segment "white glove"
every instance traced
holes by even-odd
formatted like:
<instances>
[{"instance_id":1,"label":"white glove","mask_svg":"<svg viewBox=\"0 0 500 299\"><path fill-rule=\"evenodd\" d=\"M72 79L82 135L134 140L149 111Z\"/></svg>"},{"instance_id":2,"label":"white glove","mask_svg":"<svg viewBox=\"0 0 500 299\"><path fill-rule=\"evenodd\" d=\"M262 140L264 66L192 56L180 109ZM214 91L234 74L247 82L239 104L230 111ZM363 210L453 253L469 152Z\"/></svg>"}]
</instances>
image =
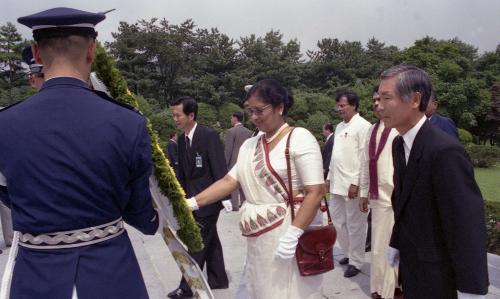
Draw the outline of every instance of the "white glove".
<instances>
[{"instance_id":1,"label":"white glove","mask_svg":"<svg viewBox=\"0 0 500 299\"><path fill-rule=\"evenodd\" d=\"M457 291L457 298L460 299L484 299L485 297L485 295L480 295L467 293L463 293L459 291Z\"/></svg>"},{"instance_id":2,"label":"white glove","mask_svg":"<svg viewBox=\"0 0 500 299\"><path fill-rule=\"evenodd\" d=\"M275 258L278 258L286 260L292 259L294 257L299 238L305 231L292 225L290 225L285 234L280 238L278 247L275 253Z\"/></svg>"},{"instance_id":3,"label":"white glove","mask_svg":"<svg viewBox=\"0 0 500 299\"><path fill-rule=\"evenodd\" d=\"M400 259L399 250L392 247L388 247L386 251L386 256L388 265L391 267L398 267L399 265Z\"/></svg>"},{"instance_id":4,"label":"white glove","mask_svg":"<svg viewBox=\"0 0 500 299\"><path fill-rule=\"evenodd\" d=\"M231 212L232 210L232 204L230 200L223 200L222 203L224 207L226 212Z\"/></svg>"},{"instance_id":5,"label":"white glove","mask_svg":"<svg viewBox=\"0 0 500 299\"><path fill-rule=\"evenodd\" d=\"M199 209L199 207L197 203L196 199L193 195L193 197L189 198L186 200L189 207L191 211L194 211Z\"/></svg>"}]
</instances>

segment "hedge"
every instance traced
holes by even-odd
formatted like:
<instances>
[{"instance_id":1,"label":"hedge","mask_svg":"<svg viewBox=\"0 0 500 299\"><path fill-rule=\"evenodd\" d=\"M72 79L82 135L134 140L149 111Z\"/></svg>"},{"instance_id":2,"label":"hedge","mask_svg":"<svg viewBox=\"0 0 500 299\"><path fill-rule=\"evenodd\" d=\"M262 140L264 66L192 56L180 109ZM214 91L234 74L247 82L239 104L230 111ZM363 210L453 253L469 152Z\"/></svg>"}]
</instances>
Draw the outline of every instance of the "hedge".
<instances>
[{"instance_id":1,"label":"hedge","mask_svg":"<svg viewBox=\"0 0 500 299\"><path fill-rule=\"evenodd\" d=\"M467 144L465 148L469 155L472 161L474 167L488 168L493 166L500 161L500 148L496 146L492 146L472 144Z\"/></svg>"}]
</instances>

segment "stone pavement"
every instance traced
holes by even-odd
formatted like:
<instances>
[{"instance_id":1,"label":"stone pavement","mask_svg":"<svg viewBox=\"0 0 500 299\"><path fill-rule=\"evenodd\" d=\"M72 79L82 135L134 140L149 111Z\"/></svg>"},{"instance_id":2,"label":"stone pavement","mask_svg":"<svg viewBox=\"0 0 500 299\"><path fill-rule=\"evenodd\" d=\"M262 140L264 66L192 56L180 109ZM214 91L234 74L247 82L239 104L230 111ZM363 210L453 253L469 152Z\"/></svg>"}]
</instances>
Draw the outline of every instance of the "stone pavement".
<instances>
[{"instance_id":1,"label":"stone pavement","mask_svg":"<svg viewBox=\"0 0 500 299\"><path fill-rule=\"evenodd\" d=\"M151 236L145 236L130 227L128 229L151 299L165 299L167 293L177 287L181 275L164 242L159 235ZM240 235L238 225L239 214L234 212L228 213L222 211L218 225L219 233L224 251L224 257L230 280L230 287L225 290L213 290L216 299L221 299L233 298L238 285L246 253L245 238ZM343 278L344 267L336 263L334 271L325 274L324 279L323 293L326 298L340 298L353 299L370 298L369 281L369 262L370 258L369 253L366 258L367 262L362 269L361 273L350 279ZM491 284L487 298L500 298L500 257L488 254L488 261ZM0 269L2 274L7 259L8 249L6 250L1 236L0 247L4 252L0 256ZM343 257L339 252L339 248L335 248L334 256L337 261Z\"/></svg>"}]
</instances>

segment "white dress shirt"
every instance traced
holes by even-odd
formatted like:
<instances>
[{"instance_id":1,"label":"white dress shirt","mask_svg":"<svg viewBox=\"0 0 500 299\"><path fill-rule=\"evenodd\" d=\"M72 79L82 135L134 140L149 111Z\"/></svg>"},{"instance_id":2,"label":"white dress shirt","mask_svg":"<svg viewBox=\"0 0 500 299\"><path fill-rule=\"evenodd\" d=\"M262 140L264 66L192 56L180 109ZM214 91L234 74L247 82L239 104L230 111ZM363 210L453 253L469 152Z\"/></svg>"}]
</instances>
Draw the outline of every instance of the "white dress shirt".
<instances>
[{"instance_id":1,"label":"white dress shirt","mask_svg":"<svg viewBox=\"0 0 500 299\"><path fill-rule=\"evenodd\" d=\"M197 127L197 122L195 122L193 127L188 134L185 134L186 137L189 138L190 146L192 145L192 142L195 130Z\"/></svg>"},{"instance_id":2,"label":"white dress shirt","mask_svg":"<svg viewBox=\"0 0 500 299\"><path fill-rule=\"evenodd\" d=\"M359 186L360 182L360 165L361 157L366 145L366 136L371 124L357 113L353 116L349 122L342 122L337 125L335 131L334 143L330 165L329 173L327 179L330 180L330 193L343 196L347 196L350 185L354 185Z\"/></svg>"},{"instance_id":3,"label":"white dress shirt","mask_svg":"<svg viewBox=\"0 0 500 299\"><path fill-rule=\"evenodd\" d=\"M406 165L408 162L410 153L416 136L422 126L426 120L426 116L424 114L417 124L405 133L402 137L404 141L403 143L405 152Z\"/></svg>"}]
</instances>

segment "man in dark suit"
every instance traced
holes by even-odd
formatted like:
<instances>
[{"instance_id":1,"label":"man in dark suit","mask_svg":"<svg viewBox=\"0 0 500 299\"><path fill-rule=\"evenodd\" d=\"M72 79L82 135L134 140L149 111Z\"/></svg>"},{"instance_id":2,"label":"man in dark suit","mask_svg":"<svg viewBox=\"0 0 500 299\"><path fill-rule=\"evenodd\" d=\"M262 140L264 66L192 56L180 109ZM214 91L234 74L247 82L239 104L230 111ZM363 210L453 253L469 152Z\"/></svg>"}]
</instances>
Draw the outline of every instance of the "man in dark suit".
<instances>
[{"instance_id":1,"label":"man in dark suit","mask_svg":"<svg viewBox=\"0 0 500 299\"><path fill-rule=\"evenodd\" d=\"M436 112L438 105L438 101L434 91L432 91L430 99L426 109L425 114L429 120L431 124L436 126L454 138L458 141L459 137L456 125L452 119L441 115Z\"/></svg>"},{"instance_id":2,"label":"man in dark suit","mask_svg":"<svg viewBox=\"0 0 500 299\"><path fill-rule=\"evenodd\" d=\"M169 139L167 145L167 153L169 162L175 173L176 177L178 177L178 169L179 165L178 160L178 153L177 136L177 132L173 131L169 133Z\"/></svg>"},{"instance_id":3,"label":"man in dark suit","mask_svg":"<svg viewBox=\"0 0 500 299\"><path fill-rule=\"evenodd\" d=\"M396 128L400 135L393 143L394 179L393 206L395 213L395 223L387 256L390 264L396 267L399 262L405 299L419 298L483 298L488 291L488 278L486 252L486 239L483 200L479 189L474 179L472 164L462 145L443 131L430 124L424 114L431 92L431 84L429 76L422 70L414 66L406 65L399 65L382 72L379 92L381 99L377 110L387 127Z\"/></svg>"},{"instance_id":4,"label":"man in dark suit","mask_svg":"<svg viewBox=\"0 0 500 299\"><path fill-rule=\"evenodd\" d=\"M328 174L330 163L332 152L334 139L333 136L334 129L333 131L333 125L330 123L326 123L323 127L322 133L325 138L325 143L322 152L323 165L324 177L326 179Z\"/></svg>"},{"instance_id":5,"label":"man in dark suit","mask_svg":"<svg viewBox=\"0 0 500 299\"><path fill-rule=\"evenodd\" d=\"M0 171L5 179L0 179L0 199L11 208L14 231L21 232L9 298L71 298L74 289L79 298L142 298L149 298L137 260L123 222L130 224L145 234L155 234L160 220L153 208L148 182L152 171L151 145L145 118L128 106L116 102L105 95L89 89L88 82L96 47L96 32L93 27L106 17L101 13L93 13L67 8L55 8L17 19L20 23L32 28L34 40L33 51L36 62L43 65L45 81L37 93L21 102L0 111Z\"/></svg>"},{"instance_id":6,"label":"man in dark suit","mask_svg":"<svg viewBox=\"0 0 500 299\"><path fill-rule=\"evenodd\" d=\"M228 168L231 169L237 161L239 150L244 141L250 137L253 132L245 127L244 127L242 123L243 119L243 112L239 111L235 111L230 118L230 122L233 127L227 130L226 142L225 147L225 156ZM237 190L231 193L231 205L233 211L238 211L241 204L244 200L244 196L241 190Z\"/></svg>"},{"instance_id":7,"label":"man in dark suit","mask_svg":"<svg viewBox=\"0 0 500 299\"><path fill-rule=\"evenodd\" d=\"M224 149L217 133L213 130L196 122L198 107L197 102L191 97L183 96L170 103L176 127L184 131L178 138L179 158L179 168L178 179L186 194L187 198L195 196L213 183L226 175L227 169L224 153ZM206 263L207 269L207 280L212 289L228 288L228 278L225 270L222 247L219 238L216 225L222 205L220 201L193 212L195 219L200 226L204 245L204 250L190 254L196 260L202 270ZM168 298L188 298L192 296L191 289L183 277L179 288L169 293Z\"/></svg>"}]
</instances>

